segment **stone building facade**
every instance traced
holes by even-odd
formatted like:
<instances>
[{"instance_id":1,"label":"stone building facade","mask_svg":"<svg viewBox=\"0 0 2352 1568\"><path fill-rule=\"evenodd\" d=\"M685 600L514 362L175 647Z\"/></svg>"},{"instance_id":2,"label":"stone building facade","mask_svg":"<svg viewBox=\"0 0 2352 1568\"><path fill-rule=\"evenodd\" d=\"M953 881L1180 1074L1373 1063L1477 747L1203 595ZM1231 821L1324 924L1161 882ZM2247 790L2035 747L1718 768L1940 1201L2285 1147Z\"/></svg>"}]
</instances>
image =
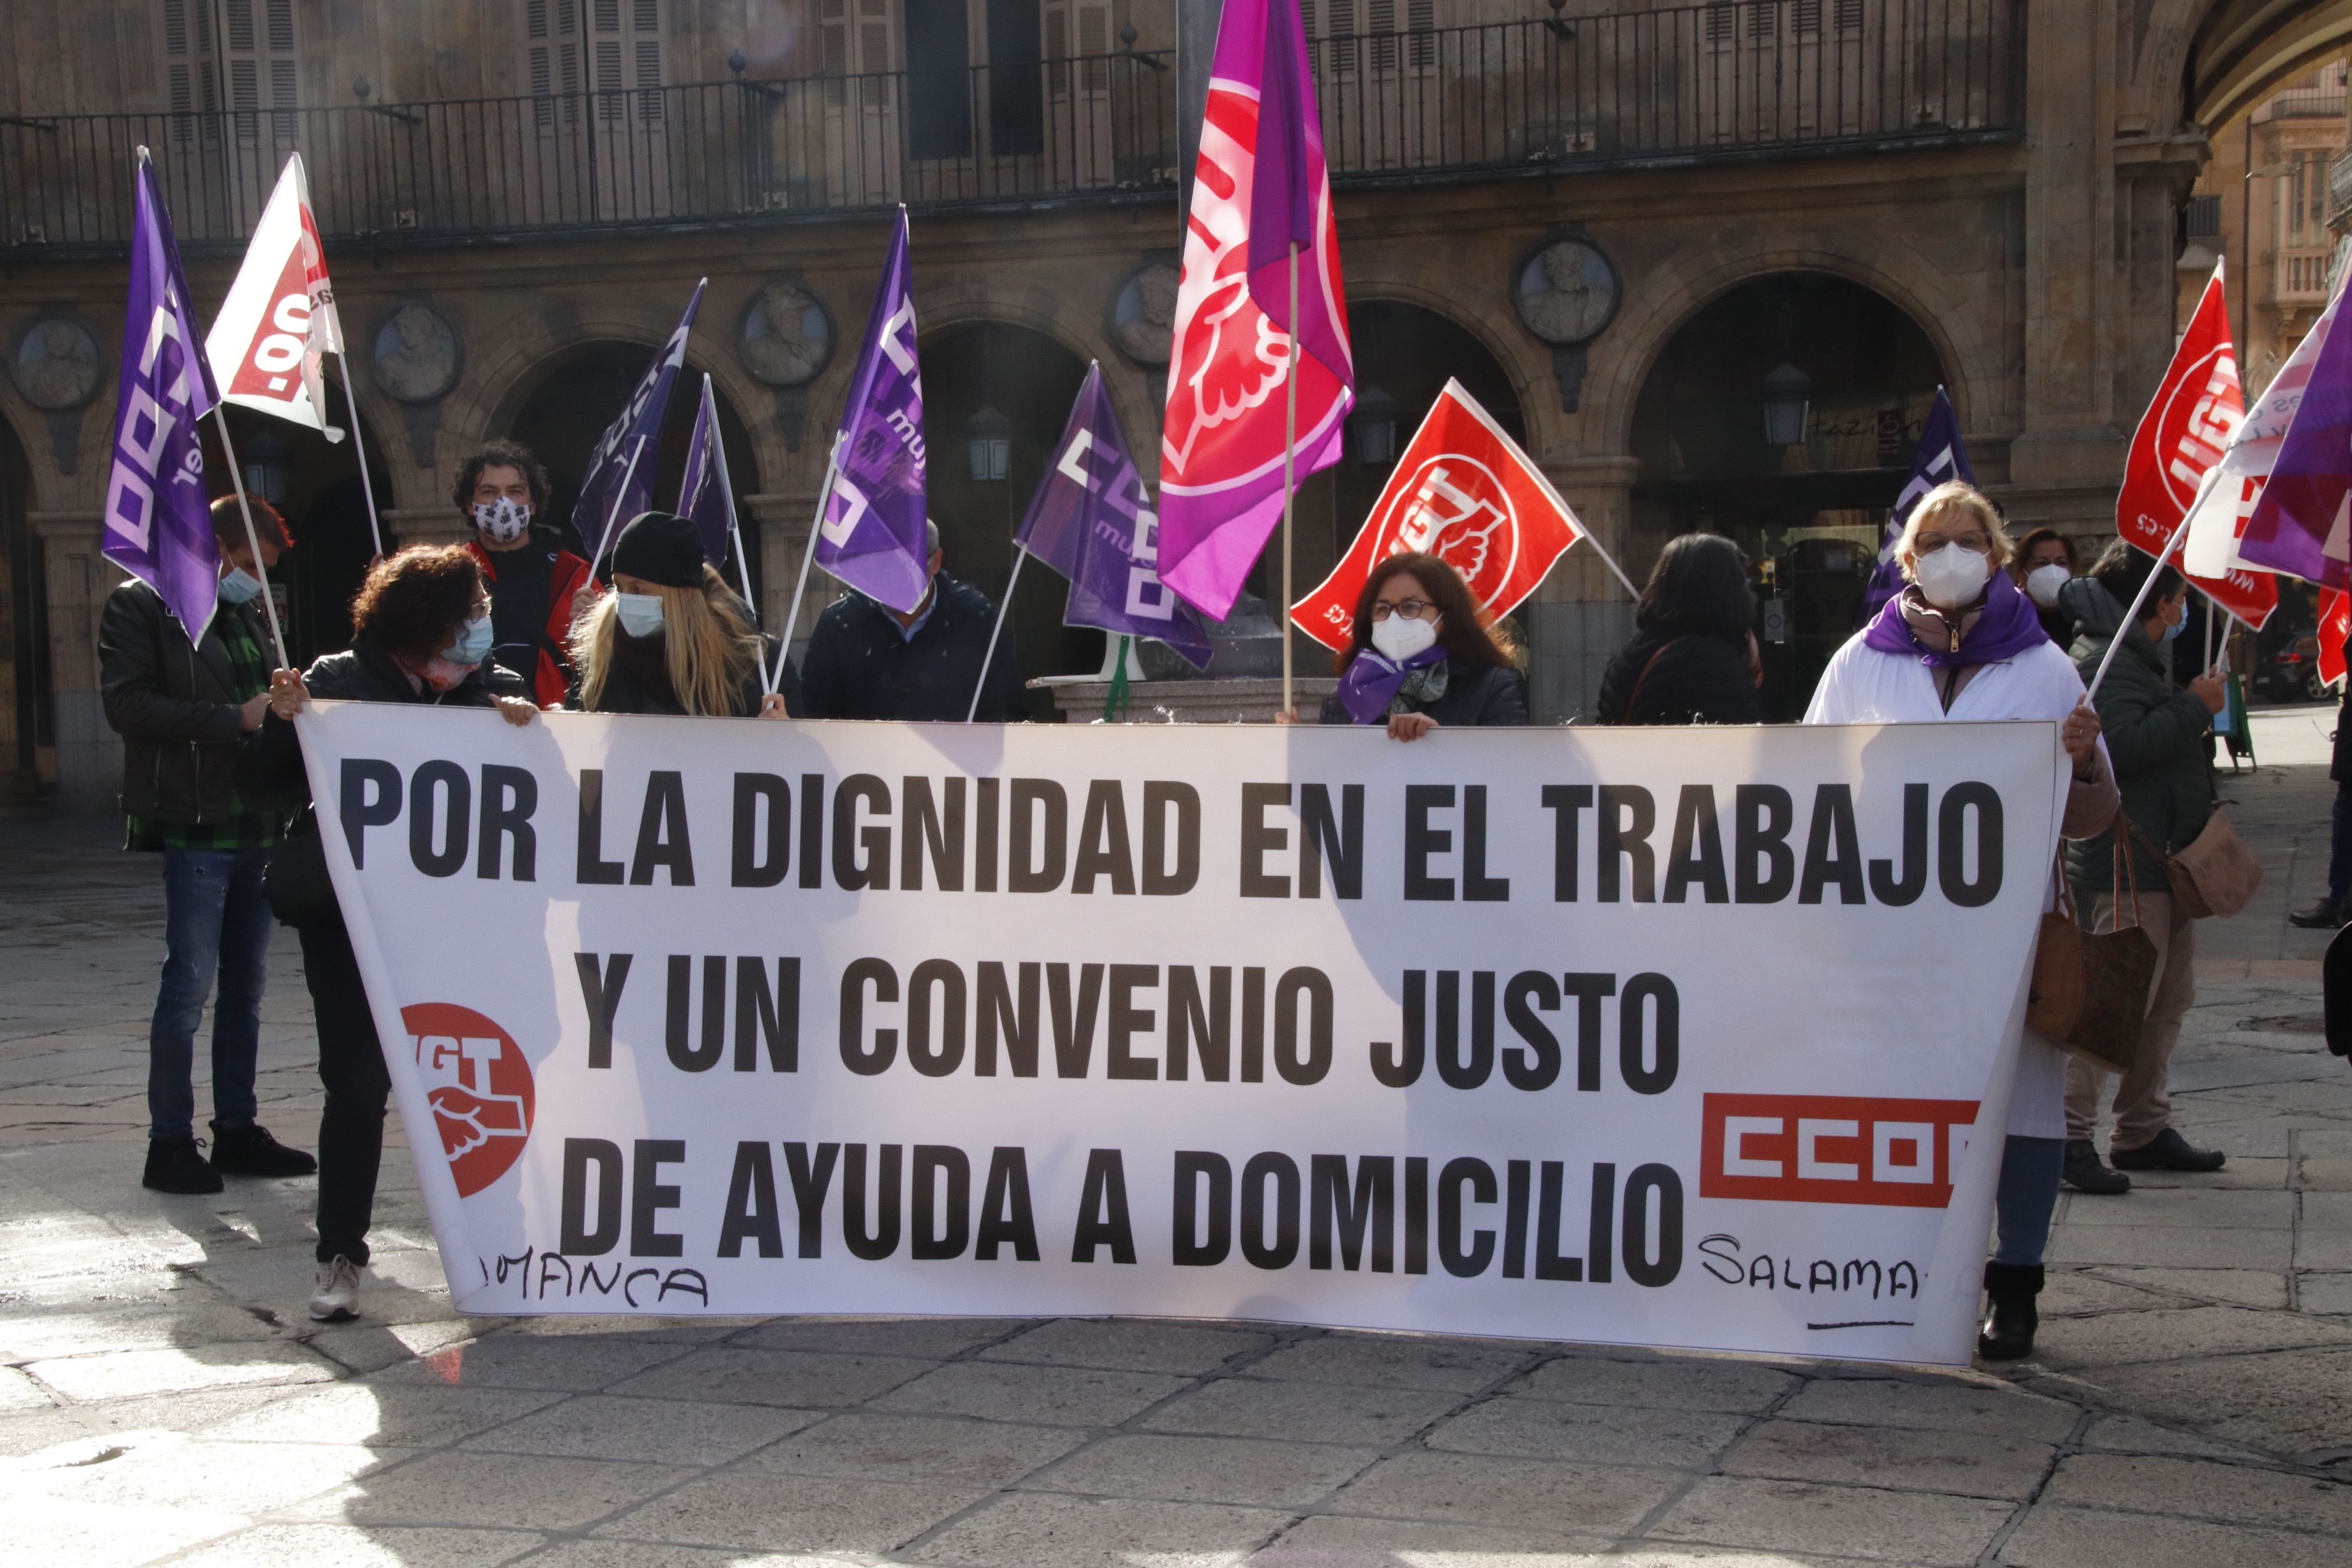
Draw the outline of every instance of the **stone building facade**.
<instances>
[{"instance_id":1,"label":"stone building facade","mask_svg":"<svg viewBox=\"0 0 2352 1568\"><path fill-rule=\"evenodd\" d=\"M116 575L99 552L122 310L131 149L153 145L202 313L215 308L286 151L304 153L352 348L358 415L385 528L403 541L457 537L454 466L478 440L518 433L541 447L563 488L696 286L709 279L688 364L717 392L763 613L781 625L896 202L911 209L936 511L956 571L995 591L1010 565L1010 535L1087 362L1099 362L1138 458L1155 453L1177 242L1174 6L1108 0L31 0L0 15L0 519L7 528L10 701L0 715L0 780L87 808L111 799L121 754L99 708L95 616ZM1341 468L1310 485L1300 505L1298 579L1314 583L1354 531L1403 437L1449 375L1486 402L1637 580L1674 531L1707 525L1741 538L1790 630L1768 653L1780 700L1793 704L1835 637L1927 395L1948 387L1979 477L2018 521L2105 532L2126 438L2172 345L2184 203L2212 150L2209 131L2345 43L2352 6L2215 0L1742 0L1738 4L1308 0L1363 396ZM287 571L298 652L327 648L368 549L352 447L237 424L248 483L278 493L302 541ZM1622 588L1580 548L1520 615L1540 712L1578 715L1631 621ZM1100 645L1061 630L1055 584L1024 576L1015 620L1031 673L1090 668ZM1805 383L1798 439L1766 441L1764 377L1784 363Z\"/></svg>"}]
</instances>

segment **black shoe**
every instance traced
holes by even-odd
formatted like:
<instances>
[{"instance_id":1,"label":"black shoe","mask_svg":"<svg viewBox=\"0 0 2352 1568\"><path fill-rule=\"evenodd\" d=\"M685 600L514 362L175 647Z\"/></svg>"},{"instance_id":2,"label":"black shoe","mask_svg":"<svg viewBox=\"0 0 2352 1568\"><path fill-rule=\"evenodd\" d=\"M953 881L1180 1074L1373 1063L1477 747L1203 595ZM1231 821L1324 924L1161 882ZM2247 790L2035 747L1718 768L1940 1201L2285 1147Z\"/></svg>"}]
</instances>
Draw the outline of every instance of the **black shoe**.
<instances>
[{"instance_id":1,"label":"black shoe","mask_svg":"<svg viewBox=\"0 0 2352 1568\"><path fill-rule=\"evenodd\" d=\"M225 1188L220 1175L201 1152L199 1143L192 1135L170 1138L152 1138L142 1185L161 1192L183 1194L217 1194Z\"/></svg>"},{"instance_id":2,"label":"black shoe","mask_svg":"<svg viewBox=\"0 0 2352 1568\"><path fill-rule=\"evenodd\" d=\"M266 1129L257 1124L226 1129L213 1122L215 1136L212 1167L222 1174L257 1177L290 1177L314 1173L318 1163L310 1154L281 1145Z\"/></svg>"},{"instance_id":3,"label":"black shoe","mask_svg":"<svg viewBox=\"0 0 2352 1568\"><path fill-rule=\"evenodd\" d=\"M2322 898L2305 908L2291 912L2288 917L2290 923L2301 928L2334 930L2345 923L2344 911L2338 902L2331 898Z\"/></svg>"},{"instance_id":4,"label":"black shoe","mask_svg":"<svg viewBox=\"0 0 2352 1568\"><path fill-rule=\"evenodd\" d=\"M2044 1270L2042 1265L2019 1265L1988 1262L1983 1277L1990 1307L1980 1332L1978 1353L1987 1361L2010 1361L2031 1355L2038 1325L2036 1300L2044 1284Z\"/></svg>"},{"instance_id":5,"label":"black shoe","mask_svg":"<svg viewBox=\"0 0 2352 1568\"><path fill-rule=\"evenodd\" d=\"M2065 1184L2083 1193L2100 1195L2119 1195L2129 1192L2131 1185L2129 1177L2107 1167L2100 1160L2095 1144L2087 1139L2068 1139L2065 1143L2062 1179Z\"/></svg>"},{"instance_id":6,"label":"black shoe","mask_svg":"<svg viewBox=\"0 0 2352 1568\"><path fill-rule=\"evenodd\" d=\"M2168 1126L2147 1143L2132 1149L2110 1149L2110 1160L2116 1168L2126 1170L2158 1170L2187 1173L2210 1173L2223 1168L2227 1156L2219 1150L2200 1150L2191 1146L2176 1129Z\"/></svg>"}]
</instances>

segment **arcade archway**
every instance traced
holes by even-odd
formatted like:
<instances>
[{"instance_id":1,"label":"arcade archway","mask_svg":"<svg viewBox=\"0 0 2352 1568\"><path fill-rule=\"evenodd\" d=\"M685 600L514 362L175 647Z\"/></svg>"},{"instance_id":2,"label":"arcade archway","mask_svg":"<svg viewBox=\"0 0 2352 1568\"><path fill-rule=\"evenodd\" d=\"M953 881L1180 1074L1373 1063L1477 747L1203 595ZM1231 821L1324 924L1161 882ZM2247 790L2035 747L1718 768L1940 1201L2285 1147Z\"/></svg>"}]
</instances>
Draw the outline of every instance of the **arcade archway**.
<instances>
[{"instance_id":1,"label":"arcade archway","mask_svg":"<svg viewBox=\"0 0 2352 1568\"><path fill-rule=\"evenodd\" d=\"M1918 435L1944 371L1930 338L1901 308L1860 284L1822 272L1786 272L1748 279L1697 310L1666 342L1644 380L1633 419L1633 449L1641 463L1625 564L1639 581L1670 537L1702 529L1733 537L1755 564L1769 712L1785 719L1801 709L1829 657L1853 631L1885 515L1905 481Z\"/></svg>"}]
</instances>

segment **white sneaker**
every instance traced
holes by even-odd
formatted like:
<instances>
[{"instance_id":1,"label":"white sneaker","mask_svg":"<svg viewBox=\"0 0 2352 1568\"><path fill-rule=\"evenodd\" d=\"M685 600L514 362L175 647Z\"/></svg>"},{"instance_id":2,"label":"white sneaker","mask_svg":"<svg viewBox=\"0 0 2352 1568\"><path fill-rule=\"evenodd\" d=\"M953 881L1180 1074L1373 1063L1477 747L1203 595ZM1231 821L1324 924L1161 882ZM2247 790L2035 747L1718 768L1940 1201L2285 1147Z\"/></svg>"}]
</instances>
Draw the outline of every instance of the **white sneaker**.
<instances>
[{"instance_id":1,"label":"white sneaker","mask_svg":"<svg viewBox=\"0 0 2352 1568\"><path fill-rule=\"evenodd\" d=\"M309 1312L313 1321L336 1322L352 1321L359 1315L355 1304L361 1283L362 1267L339 1255L331 1262L318 1266L316 1277L317 1289L310 1300Z\"/></svg>"}]
</instances>

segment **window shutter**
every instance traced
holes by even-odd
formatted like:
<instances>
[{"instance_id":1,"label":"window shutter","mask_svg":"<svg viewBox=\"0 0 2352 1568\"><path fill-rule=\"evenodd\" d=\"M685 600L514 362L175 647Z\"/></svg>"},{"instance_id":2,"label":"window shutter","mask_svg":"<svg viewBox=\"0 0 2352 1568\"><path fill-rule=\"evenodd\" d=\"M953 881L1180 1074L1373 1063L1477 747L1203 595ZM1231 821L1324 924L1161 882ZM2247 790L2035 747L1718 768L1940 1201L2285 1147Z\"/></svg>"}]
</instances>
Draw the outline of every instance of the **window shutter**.
<instances>
[{"instance_id":1,"label":"window shutter","mask_svg":"<svg viewBox=\"0 0 2352 1568\"><path fill-rule=\"evenodd\" d=\"M1734 6L1724 5L1710 7L1705 14L1705 27L1706 41L1711 44L1720 45L1733 42L1736 38L1737 15Z\"/></svg>"},{"instance_id":2,"label":"window shutter","mask_svg":"<svg viewBox=\"0 0 2352 1568\"><path fill-rule=\"evenodd\" d=\"M1070 54L1070 24L1067 5L1047 5L1043 13L1044 43L1043 53L1047 63L1048 91L1056 98L1066 98L1070 89L1070 74L1067 60Z\"/></svg>"},{"instance_id":3,"label":"window shutter","mask_svg":"<svg viewBox=\"0 0 2352 1568\"><path fill-rule=\"evenodd\" d=\"M229 91L229 109L238 116L235 127L239 137L249 142L259 134L258 110L285 110L271 123L273 136L291 136L295 126L290 112L299 105L299 64L292 0L221 0L224 51ZM182 0L195 15L199 42L209 42L209 0ZM171 6L166 8L167 49L171 32Z\"/></svg>"},{"instance_id":4,"label":"window shutter","mask_svg":"<svg viewBox=\"0 0 2352 1568\"><path fill-rule=\"evenodd\" d=\"M1087 93L1107 92L1108 86L1108 61L1102 58L1109 53L1109 5L1106 3L1087 3L1077 5L1077 55L1089 58L1081 68L1081 87Z\"/></svg>"},{"instance_id":5,"label":"window shutter","mask_svg":"<svg viewBox=\"0 0 2352 1568\"><path fill-rule=\"evenodd\" d=\"M1770 38L1778 29L1779 0L1750 0L1748 9L1748 36L1752 39Z\"/></svg>"},{"instance_id":6,"label":"window shutter","mask_svg":"<svg viewBox=\"0 0 2352 1568\"><path fill-rule=\"evenodd\" d=\"M1836 30L1841 33L1860 32L1864 20L1864 0L1835 0L1833 20Z\"/></svg>"},{"instance_id":7,"label":"window shutter","mask_svg":"<svg viewBox=\"0 0 2352 1568\"><path fill-rule=\"evenodd\" d=\"M890 0L857 0L860 17L858 28L858 70L876 79L865 98L867 107L888 107L892 100L892 79L886 74L892 68L890 40Z\"/></svg>"},{"instance_id":8,"label":"window shutter","mask_svg":"<svg viewBox=\"0 0 2352 1568\"><path fill-rule=\"evenodd\" d=\"M1396 27L1396 0L1369 0L1367 30L1371 34L1372 68L1379 71L1390 71L1395 68L1398 58L1394 35Z\"/></svg>"},{"instance_id":9,"label":"window shutter","mask_svg":"<svg viewBox=\"0 0 2352 1568\"><path fill-rule=\"evenodd\" d=\"M1793 30L1801 36L1817 36L1821 30L1822 14L1822 0L1794 0L1793 14Z\"/></svg>"},{"instance_id":10,"label":"window shutter","mask_svg":"<svg viewBox=\"0 0 2352 1568\"><path fill-rule=\"evenodd\" d=\"M1435 46L1434 0L1407 0L1407 28L1411 33L1426 36L1415 37L1411 46L1412 63L1418 68L1425 68L1433 63Z\"/></svg>"}]
</instances>

